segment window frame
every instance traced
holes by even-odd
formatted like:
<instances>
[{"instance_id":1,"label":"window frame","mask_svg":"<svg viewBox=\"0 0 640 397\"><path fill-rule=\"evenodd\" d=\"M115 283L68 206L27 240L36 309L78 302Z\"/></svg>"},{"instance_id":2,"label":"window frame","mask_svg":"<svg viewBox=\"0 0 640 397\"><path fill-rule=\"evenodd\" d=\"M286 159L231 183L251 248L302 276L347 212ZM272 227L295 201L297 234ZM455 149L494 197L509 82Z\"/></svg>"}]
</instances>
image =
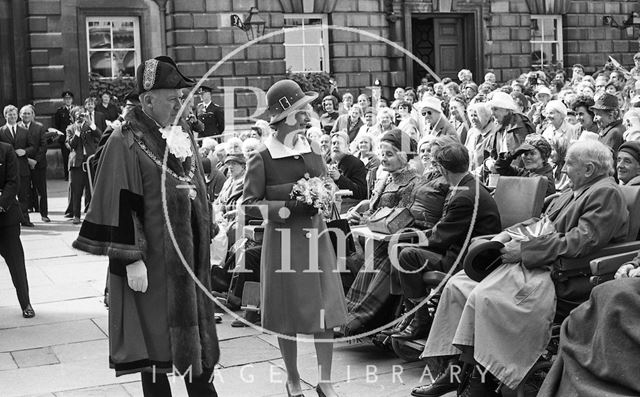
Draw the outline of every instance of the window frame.
<instances>
[{"instance_id":1,"label":"window frame","mask_svg":"<svg viewBox=\"0 0 640 397\"><path fill-rule=\"evenodd\" d=\"M86 50L87 71L88 75L92 75L91 64L91 57L92 53L101 52L122 52L131 51L133 48L121 48L121 49L113 47L113 25L110 30L111 40L110 39L111 46L107 49L91 48L90 32L90 28L89 24L93 22L133 22L134 44L133 50L134 52L134 65L139 65L142 59L141 36L140 26L141 22L139 16L129 16L115 15L111 16L107 15L86 15L85 20ZM101 79L113 79L123 77L116 74L112 66L112 76L102 76ZM135 77L133 74L131 78Z\"/></svg>"},{"instance_id":2,"label":"window frame","mask_svg":"<svg viewBox=\"0 0 640 397\"><path fill-rule=\"evenodd\" d=\"M557 63L564 65L564 55L563 46L564 42L563 35L563 18L561 14L555 15L531 14L531 23L532 27L534 18L540 31L541 40L534 40L532 33L529 42L530 42L532 48L531 53L532 54L539 49L541 50L545 44L557 44L557 51L556 54L549 54L551 56L546 65L542 56L541 58L541 62L534 64L533 61L531 67L537 67L542 68L553 64L553 59L554 55ZM544 40L544 21L556 21L556 40ZM545 53L541 51L541 55Z\"/></svg>"},{"instance_id":3,"label":"window frame","mask_svg":"<svg viewBox=\"0 0 640 397\"><path fill-rule=\"evenodd\" d=\"M301 47L303 50L302 64L304 69L306 65L304 53L305 48L314 47L322 47L322 58L320 59L322 67L322 70L297 70L291 69L291 73L312 73L323 72L330 73L329 42L328 19L327 14L315 13L301 13L303 14L294 13L290 14L284 14L285 38L283 44L285 48L285 67L289 70L289 65L287 65L287 47ZM302 24L301 26L304 30L305 20L316 19L322 20L321 21L322 44L310 44L304 43L305 35L302 35L303 40L303 44L286 44L286 31L289 29L297 29L295 28L287 27L287 21L292 19L302 20Z\"/></svg>"}]
</instances>

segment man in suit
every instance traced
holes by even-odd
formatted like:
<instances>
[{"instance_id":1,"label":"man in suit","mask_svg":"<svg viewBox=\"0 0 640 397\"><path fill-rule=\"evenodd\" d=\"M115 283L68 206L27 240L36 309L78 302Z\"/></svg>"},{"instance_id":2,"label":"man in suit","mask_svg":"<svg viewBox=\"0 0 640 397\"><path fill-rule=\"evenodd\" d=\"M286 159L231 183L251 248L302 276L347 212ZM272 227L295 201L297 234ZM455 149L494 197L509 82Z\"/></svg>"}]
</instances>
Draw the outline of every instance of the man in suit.
<instances>
[{"instance_id":1,"label":"man in suit","mask_svg":"<svg viewBox=\"0 0 640 397\"><path fill-rule=\"evenodd\" d=\"M69 178L68 165L69 150L65 144L66 138L66 134L64 134L68 126L72 123L70 113L73 106L73 101L74 97L72 91L64 91L62 94L64 105L58 108L54 116L54 127L58 130L63 133L58 139L61 149L63 168L66 181Z\"/></svg>"},{"instance_id":2,"label":"man in suit","mask_svg":"<svg viewBox=\"0 0 640 397\"><path fill-rule=\"evenodd\" d=\"M197 117L204 125L204 131L199 137L207 137L212 136L216 137L223 133L225 128L224 111L220 106L211 101L211 88L206 86L201 86L200 90L202 101L198 106L197 111Z\"/></svg>"},{"instance_id":3,"label":"man in suit","mask_svg":"<svg viewBox=\"0 0 640 397\"><path fill-rule=\"evenodd\" d=\"M70 151L69 159L70 191L71 212L74 224L80 224L81 206L81 201L83 190L85 194L85 203L87 207L91 199L87 173L84 168L84 162L96 151L102 132L90 118L88 110L80 107L74 107L71 112L73 123L68 127L66 132L67 138L66 143Z\"/></svg>"},{"instance_id":4,"label":"man in suit","mask_svg":"<svg viewBox=\"0 0 640 397\"><path fill-rule=\"evenodd\" d=\"M28 131L29 138L33 145L31 150L27 153L30 170L31 181L34 189L31 192L36 194L32 201L39 211L43 222L51 222L48 216L47 183L46 177L47 167L46 153L47 149L47 131L42 123L35 121L35 112L32 105L26 105L21 108L20 113L21 122L20 125Z\"/></svg>"},{"instance_id":5,"label":"man in suit","mask_svg":"<svg viewBox=\"0 0 640 397\"><path fill-rule=\"evenodd\" d=\"M23 317L28 318L34 317L35 313L30 303L23 247L20 238L20 226L21 214L16 197L18 190L18 160L11 144L0 142L0 254L7 264L22 310Z\"/></svg>"},{"instance_id":6,"label":"man in suit","mask_svg":"<svg viewBox=\"0 0 640 397\"><path fill-rule=\"evenodd\" d=\"M18 159L18 172L19 176L18 189L18 198L22 215L21 225L29 227L35 226L29 220L28 210L30 201L30 170L28 160L28 154L34 152L34 146L30 140L29 135L27 130L18 124L18 109L12 105L7 105L3 111L4 116L7 122L4 126L0 127L0 141L11 144Z\"/></svg>"},{"instance_id":7,"label":"man in suit","mask_svg":"<svg viewBox=\"0 0 640 397\"><path fill-rule=\"evenodd\" d=\"M106 118L105 114L100 112L96 111L96 98L90 97L85 99L84 104L87 116L87 121L94 124L99 129L101 133L106 130L107 127L106 122Z\"/></svg>"},{"instance_id":8,"label":"man in suit","mask_svg":"<svg viewBox=\"0 0 640 397\"><path fill-rule=\"evenodd\" d=\"M415 305L423 301L429 291L423 281L422 274L427 271L434 270L445 272L449 271L464 248L464 244L471 228L471 236L494 234L501 231L500 215L496 203L488 191L468 172L469 156L467 148L459 142L449 139L441 138L433 148L433 157L437 167L451 187L445 201L441 218L431 230L426 247L407 247L400 252L398 260L399 264L398 274L403 293L406 299ZM412 321L403 329L392 336L401 339L417 339L425 337L429 332L428 305L422 305L416 312ZM476 207L476 195L478 195L477 210L474 224L472 221Z\"/></svg>"}]
</instances>

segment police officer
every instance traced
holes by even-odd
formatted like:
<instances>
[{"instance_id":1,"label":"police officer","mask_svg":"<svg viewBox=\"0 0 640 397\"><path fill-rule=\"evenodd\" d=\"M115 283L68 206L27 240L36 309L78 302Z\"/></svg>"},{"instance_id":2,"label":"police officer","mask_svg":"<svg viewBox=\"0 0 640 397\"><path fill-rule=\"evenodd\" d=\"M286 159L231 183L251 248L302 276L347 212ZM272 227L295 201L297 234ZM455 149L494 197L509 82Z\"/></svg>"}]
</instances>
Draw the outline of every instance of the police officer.
<instances>
[{"instance_id":1,"label":"police officer","mask_svg":"<svg viewBox=\"0 0 640 397\"><path fill-rule=\"evenodd\" d=\"M211 136L216 137L222 134L225 128L224 111L220 106L211 101L211 88L203 85L200 89L200 93L202 98L202 102L198 106L197 112L198 118L204 125L204 130L200 135L200 137L207 137Z\"/></svg>"},{"instance_id":2,"label":"police officer","mask_svg":"<svg viewBox=\"0 0 640 397\"><path fill-rule=\"evenodd\" d=\"M61 96L64 102L64 105L57 109L54 118L54 126L58 131L62 132L58 139L58 143L60 144L62 157L65 180L68 180L69 176L68 165L68 159L70 151L68 147L65 144L66 136L65 132L67 128L72 122L70 112L73 106L74 94L70 91L64 91Z\"/></svg>"},{"instance_id":3,"label":"police officer","mask_svg":"<svg viewBox=\"0 0 640 397\"><path fill-rule=\"evenodd\" d=\"M23 317L28 318L34 317L35 313L30 303L23 247L20 238L20 230L21 212L16 198L18 191L18 161L12 145L0 141L0 254L4 259L8 266L21 308Z\"/></svg>"}]
</instances>

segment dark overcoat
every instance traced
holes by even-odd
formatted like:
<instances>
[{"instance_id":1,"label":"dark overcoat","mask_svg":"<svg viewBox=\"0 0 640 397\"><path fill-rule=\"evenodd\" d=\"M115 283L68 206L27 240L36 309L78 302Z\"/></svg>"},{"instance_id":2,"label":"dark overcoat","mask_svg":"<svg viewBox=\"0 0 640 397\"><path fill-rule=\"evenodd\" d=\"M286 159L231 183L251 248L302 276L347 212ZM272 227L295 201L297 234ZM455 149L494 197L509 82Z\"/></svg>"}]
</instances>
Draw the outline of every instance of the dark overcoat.
<instances>
[{"instance_id":1,"label":"dark overcoat","mask_svg":"<svg viewBox=\"0 0 640 397\"><path fill-rule=\"evenodd\" d=\"M306 334L322 332L344 324L346 316L345 298L337 267L336 255L326 230L326 224L320 215L309 216L290 211L285 206L294 185L307 174L312 178L326 175L326 166L322 157L311 149L303 137L293 149L286 147L274 138L269 138L262 150L252 155L248 163L243 195L245 205L261 206L264 210L263 218L267 220L264 233L261 266L262 324L265 329L285 334L301 333Z\"/></svg>"}]
</instances>

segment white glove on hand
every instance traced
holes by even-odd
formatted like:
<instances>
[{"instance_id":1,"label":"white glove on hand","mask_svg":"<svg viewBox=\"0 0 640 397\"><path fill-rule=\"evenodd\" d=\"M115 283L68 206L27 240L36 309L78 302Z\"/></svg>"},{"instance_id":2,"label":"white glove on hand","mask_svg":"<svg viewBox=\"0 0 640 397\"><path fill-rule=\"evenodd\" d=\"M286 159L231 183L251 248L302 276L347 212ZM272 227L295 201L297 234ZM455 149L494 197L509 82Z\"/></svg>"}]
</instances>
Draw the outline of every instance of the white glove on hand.
<instances>
[{"instance_id":1,"label":"white glove on hand","mask_svg":"<svg viewBox=\"0 0 640 397\"><path fill-rule=\"evenodd\" d=\"M625 278L634 277L631 273L633 272L635 275L635 264L631 263L626 263L620 267L614 276L614 279L618 279Z\"/></svg>"},{"instance_id":2,"label":"white glove on hand","mask_svg":"<svg viewBox=\"0 0 640 397\"><path fill-rule=\"evenodd\" d=\"M139 260L135 262L126 266L127 278L129 287L134 291L139 292L145 293L148 287L148 283L147 272L146 266L142 260Z\"/></svg>"}]
</instances>

